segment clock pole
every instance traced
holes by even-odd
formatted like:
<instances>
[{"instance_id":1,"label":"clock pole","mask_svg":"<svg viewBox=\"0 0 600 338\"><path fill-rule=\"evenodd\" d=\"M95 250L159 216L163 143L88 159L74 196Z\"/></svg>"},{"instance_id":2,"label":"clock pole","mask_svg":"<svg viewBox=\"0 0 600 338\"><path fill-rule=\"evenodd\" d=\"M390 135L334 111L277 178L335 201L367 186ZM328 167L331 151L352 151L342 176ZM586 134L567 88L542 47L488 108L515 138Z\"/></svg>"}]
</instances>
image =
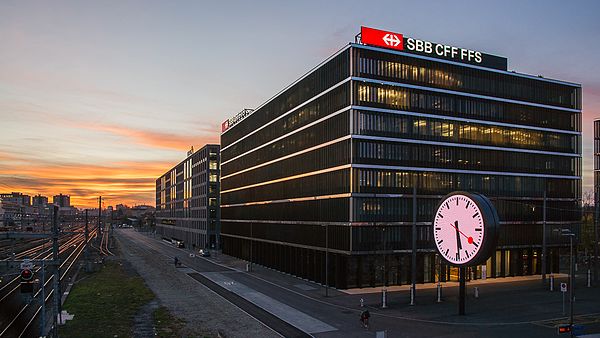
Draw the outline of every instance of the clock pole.
<instances>
[{"instance_id":1,"label":"clock pole","mask_svg":"<svg viewBox=\"0 0 600 338\"><path fill-rule=\"evenodd\" d=\"M459 268L459 315L465 315L465 311L466 281L466 267L462 266L460 267Z\"/></svg>"}]
</instances>

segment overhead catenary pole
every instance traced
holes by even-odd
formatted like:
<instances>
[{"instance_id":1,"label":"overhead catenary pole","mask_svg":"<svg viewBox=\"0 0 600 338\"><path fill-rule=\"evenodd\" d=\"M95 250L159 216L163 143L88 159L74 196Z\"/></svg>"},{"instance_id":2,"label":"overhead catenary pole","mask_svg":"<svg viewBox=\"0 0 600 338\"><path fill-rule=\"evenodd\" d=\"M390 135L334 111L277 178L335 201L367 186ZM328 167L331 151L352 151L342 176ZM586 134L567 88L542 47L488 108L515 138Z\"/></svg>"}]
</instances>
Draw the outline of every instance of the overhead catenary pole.
<instances>
[{"instance_id":1,"label":"overhead catenary pole","mask_svg":"<svg viewBox=\"0 0 600 338\"><path fill-rule=\"evenodd\" d=\"M99 241L102 236L103 235L101 225L101 213L102 207L101 209L102 198L103 197L99 196L98 216L97 224L98 232L97 238Z\"/></svg>"},{"instance_id":2,"label":"overhead catenary pole","mask_svg":"<svg viewBox=\"0 0 600 338\"><path fill-rule=\"evenodd\" d=\"M85 259L85 271L89 272L89 248L88 250L89 244L88 245L89 237L89 230L88 226L89 222L88 217L88 209L86 209L85 212L85 228L84 232L85 238L85 250L84 255Z\"/></svg>"},{"instance_id":3,"label":"overhead catenary pole","mask_svg":"<svg viewBox=\"0 0 600 338\"><path fill-rule=\"evenodd\" d=\"M46 327L45 319L46 315L45 304L45 300L46 296L45 291L45 260L42 259L41 274L41 300L40 298L41 304L40 329L40 337L45 337L45 325Z\"/></svg>"},{"instance_id":4,"label":"overhead catenary pole","mask_svg":"<svg viewBox=\"0 0 600 338\"><path fill-rule=\"evenodd\" d=\"M60 304L61 300L60 285L60 275L59 252L59 242L58 215L59 206L53 205L53 231L52 235L53 245L53 263L54 267L53 284L53 320L54 326L53 333L53 337L58 337L58 319L60 315Z\"/></svg>"}]
</instances>

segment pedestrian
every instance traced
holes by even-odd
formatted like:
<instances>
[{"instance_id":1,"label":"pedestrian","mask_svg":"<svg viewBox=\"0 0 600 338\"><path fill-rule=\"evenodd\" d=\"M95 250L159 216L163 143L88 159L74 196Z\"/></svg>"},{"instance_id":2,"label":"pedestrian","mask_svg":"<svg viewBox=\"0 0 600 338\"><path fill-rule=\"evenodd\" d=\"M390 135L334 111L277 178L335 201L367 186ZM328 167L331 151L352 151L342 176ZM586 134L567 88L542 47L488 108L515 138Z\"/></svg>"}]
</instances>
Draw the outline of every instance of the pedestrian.
<instances>
[{"instance_id":1,"label":"pedestrian","mask_svg":"<svg viewBox=\"0 0 600 338\"><path fill-rule=\"evenodd\" d=\"M176 268L179 264L179 260L178 257L174 257L174 264Z\"/></svg>"},{"instance_id":2,"label":"pedestrian","mask_svg":"<svg viewBox=\"0 0 600 338\"><path fill-rule=\"evenodd\" d=\"M368 310L364 310L361 314L360 316L360 320L363 326L368 329L369 327L369 322L370 314Z\"/></svg>"}]
</instances>

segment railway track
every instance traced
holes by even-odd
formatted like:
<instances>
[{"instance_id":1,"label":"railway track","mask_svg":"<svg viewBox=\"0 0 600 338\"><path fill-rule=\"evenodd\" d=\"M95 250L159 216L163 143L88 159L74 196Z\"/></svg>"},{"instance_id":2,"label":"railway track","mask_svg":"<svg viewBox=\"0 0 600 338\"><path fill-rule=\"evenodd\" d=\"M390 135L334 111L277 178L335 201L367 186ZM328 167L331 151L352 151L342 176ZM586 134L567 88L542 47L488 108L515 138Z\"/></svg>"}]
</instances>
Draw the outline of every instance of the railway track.
<instances>
[{"instance_id":1,"label":"railway track","mask_svg":"<svg viewBox=\"0 0 600 338\"><path fill-rule=\"evenodd\" d=\"M27 303L22 299L19 291L20 287L20 276L13 278L0 287L0 337L22 337L39 336L39 319L42 308L41 298L42 288L45 292L44 303L47 309L51 308L49 302L54 296L52 269L46 269L44 286L39 286L33 296L33 301ZM60 271L60 282L64 285L64 280L73 275L77 261L85 249L85 235L80 233L62 236L59 240L59 256L61 260ZM52 259L52 245L44 242L35 247L25 250L21 254L27 251L26 256L33 259ZM89 232L89 243L96 236L97 230L95 229ZM42 267L35 266L34 271L35 276L40 277ZM49 321L52 321L52 316L47 316Z\"/></svg>"}]
</instances>

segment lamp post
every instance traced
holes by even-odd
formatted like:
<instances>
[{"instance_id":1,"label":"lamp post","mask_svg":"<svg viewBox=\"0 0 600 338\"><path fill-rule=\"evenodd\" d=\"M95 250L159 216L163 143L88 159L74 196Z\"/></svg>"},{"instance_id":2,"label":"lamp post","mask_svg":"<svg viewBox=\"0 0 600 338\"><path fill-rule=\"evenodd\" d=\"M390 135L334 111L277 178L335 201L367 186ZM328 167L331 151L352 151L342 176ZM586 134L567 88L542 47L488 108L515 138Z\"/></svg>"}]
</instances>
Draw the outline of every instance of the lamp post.
<instances>
[{"instance_id":1,"label":"lamp post","mask_svg":"<svg viewBox=\"0 0 600 338\"><path fill-rule=\"evenodd\" d=\"M328 275L329 271L329 252L328 229L328 223L326 223L325 226L326 234L325 238L326 246L326 260L325 265L326 269L325 278L325 282L326 286L325 291L325 296L328 297L329 295L329 291L328 293L329 287L329 280Z\"/></svg>"},{"instance_id":2,"label":"lamp post","mask_svg":"<svg viewBox=\"0 0 600 338\"><path fill-rule=\"evenodd\" d=\"M569 283L569 287L570 309L570 319L569 323L570 329L570 334L573 338L573 318L574 310L573 312L574 298L574 278L573 245L573 239L576 235L568 229L561 229L561 236L568 236L570 241L570 264Z\"/></svg>"},{"instance_id":3,"label":"lamp post","mask_svg":"<svg viewBox=\"0 0 600 338\"><path fill-rule=\"evenodd\" d=\"M387 263L387 254L386 249L387 251L386 242L385 225L382 225L382 232L383 240L382 238L383 250L383 267L382 271L383 279L382 277L383 282L382 295L382 308L387 308L387 277L386 273Z\"/></svg>"}]
</instances>

